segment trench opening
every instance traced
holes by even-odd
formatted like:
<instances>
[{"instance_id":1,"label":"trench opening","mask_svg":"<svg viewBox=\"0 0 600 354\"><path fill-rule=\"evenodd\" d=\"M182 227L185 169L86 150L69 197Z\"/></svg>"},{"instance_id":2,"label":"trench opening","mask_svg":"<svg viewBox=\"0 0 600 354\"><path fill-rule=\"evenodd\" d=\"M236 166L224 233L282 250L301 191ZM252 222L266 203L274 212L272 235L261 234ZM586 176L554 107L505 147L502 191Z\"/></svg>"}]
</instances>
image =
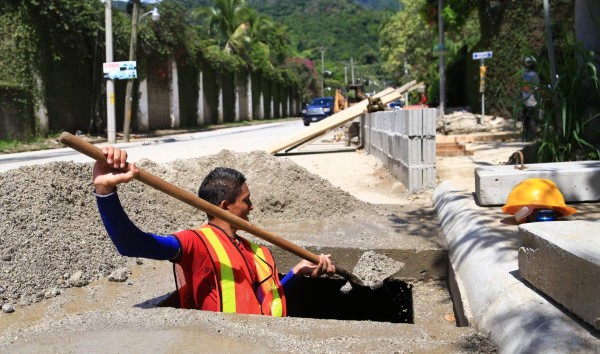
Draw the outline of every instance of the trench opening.
<instances>
[{"instance_id":1,"label":"trench opening","mask_svg":"<svg viewBox=\"0 0 600 354\"><path fill-rule=\"evenodd\" d=\"M387 279L382 286L376 289L365 287L355 287L348 291L342 291L341 288L346 284L346 280L334 278L298 278L292 286L285 291L288 317L296 317L320 319L354 320L358 321L365 320L380 322L401 323L414 323L412 285L396 279ZM179 301L177 292L173 292L165 297L155 305L159 307L172 307L179 308Z\"/></svg>"},{"instance_id":2,"label":"trench opening","mask_svg":"<svg viewBox=\"0 0 600 354\"><path fill-rule=\"evenodd\" d=\"M286 291L288 316L321 319L354 320L367 320L380 322L403 323L414 323L412 285L406 283L399 280L391 279L385 281L383 286L376 289L365 287L355 287L349 292L340 291L347 280L334 278L298 278L296 284Z\"/></svg>"}]
</instances>

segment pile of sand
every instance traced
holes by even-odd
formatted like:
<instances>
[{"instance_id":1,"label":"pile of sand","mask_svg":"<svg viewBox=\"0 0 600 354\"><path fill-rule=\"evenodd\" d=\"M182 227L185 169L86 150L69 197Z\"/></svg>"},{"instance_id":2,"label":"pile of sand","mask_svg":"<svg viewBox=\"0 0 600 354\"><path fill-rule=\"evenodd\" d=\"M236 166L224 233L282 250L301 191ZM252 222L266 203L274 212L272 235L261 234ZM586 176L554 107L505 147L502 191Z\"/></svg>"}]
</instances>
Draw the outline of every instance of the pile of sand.
<instances>
[{"instance_id":1,"label":"pile of sand","mask_svg":"<svg viewBox=\"0 0 600 354\"><path fill-rule=\"evenodd\" d=\"M85 285L90 281L103 277L135 260L120 256L107 235L98 214L91 179L93 164L59 162L22 168L0 174L0 204L2 212L0 231L0 304L27 305L59 294L62 288ZM263 152L241 153L223 151L216 155L159 165L145 159L137 164L151 173L195 194L201 180L213 167L224 166L238 169L246 175L256 209L251 215L251 221L258 222L264 218L286 221L302 220L306 218L327 220L355 213L363 216L375 213L369 204L362 202L314 174L286 159L279 159ZM144 231L164 234L201 225L206 220L203 213L141 183L135 181L119 187L119 196L130 218Z\"/></svg>"}]
</instances>

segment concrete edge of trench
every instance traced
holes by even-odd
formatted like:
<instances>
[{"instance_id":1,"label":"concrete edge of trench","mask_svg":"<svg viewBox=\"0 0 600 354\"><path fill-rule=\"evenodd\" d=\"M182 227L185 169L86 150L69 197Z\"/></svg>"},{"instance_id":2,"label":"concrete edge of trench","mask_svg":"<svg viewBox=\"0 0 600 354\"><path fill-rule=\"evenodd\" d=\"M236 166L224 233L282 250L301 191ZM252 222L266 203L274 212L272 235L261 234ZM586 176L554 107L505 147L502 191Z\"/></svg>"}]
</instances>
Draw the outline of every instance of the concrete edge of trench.
<instances>
[{"instance_id":1,"label":"concrete edge of trench","mask_svg":"<svg viewBox=\"0 0 600 354\"><path fill-rule=\"evenodd\" d=\"M538 292L519 276L518 265L518 251L520 244L517 226L503 224L499 221L507 215L501 214L500 208L487 208L477 206L471 193L456 188L451 181L444 181L437 186L433 194L433 200L447 244L451 270L455 279L454 290L460 294L452 293L457 309L463 307L465 320L489 337L501 353L531 353L600 352L600 340L594 331L589 329L571 314L548 298Z\"/></svg>"}]
</instances>

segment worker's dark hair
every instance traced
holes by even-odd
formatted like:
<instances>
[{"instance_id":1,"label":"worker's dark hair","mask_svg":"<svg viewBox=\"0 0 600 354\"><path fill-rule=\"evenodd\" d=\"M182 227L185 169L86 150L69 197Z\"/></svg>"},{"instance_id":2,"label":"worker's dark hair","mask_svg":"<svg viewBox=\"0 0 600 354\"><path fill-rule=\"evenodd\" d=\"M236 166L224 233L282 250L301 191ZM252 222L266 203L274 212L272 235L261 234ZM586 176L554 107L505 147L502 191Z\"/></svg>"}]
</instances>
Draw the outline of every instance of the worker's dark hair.
<instances>
[{"instance_id":1,"label":"worker's dark hair","mask_svg":"<svg viewBox=\"0 0 600 354\"><path fill-rule=\"evenodd\" d=\"M234 203L237 197L240 195L242 186L246 181L246 177L240 172L231 168L221 167L217 167L210 172L204 179L201 184L198 191L198 196L203 199L213 204L218 206L222 201L226 201L230 203ZM212 216L207 214L208 218L211 220Z\"/></svg>"}]
</instances>

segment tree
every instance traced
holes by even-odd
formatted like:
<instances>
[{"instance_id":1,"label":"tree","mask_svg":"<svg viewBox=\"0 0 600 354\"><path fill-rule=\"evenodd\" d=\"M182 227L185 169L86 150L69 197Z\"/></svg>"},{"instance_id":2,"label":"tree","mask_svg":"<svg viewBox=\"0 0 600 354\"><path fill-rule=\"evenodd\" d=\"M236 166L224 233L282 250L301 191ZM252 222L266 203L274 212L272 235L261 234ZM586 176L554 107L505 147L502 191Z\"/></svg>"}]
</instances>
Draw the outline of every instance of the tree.
<instances>
[{"instance_id":1,"label":"tree","mask_svg":"<svg viewBox=\"0 0 600 354\"><path fill-rule=\"evenodd\" d=\"M251 9L247 7L244 0L216 0L214 6L208 7L201 7L194 10L194 16L204 19L208 26L209 34L217 41L218 45L226 47L232 36L240 37L245 28L240 28L245 22Z\"/></svg>"},{"instance_id":2,"label":"tree","mask_svg":"<svg viewBox=\"0 0 600 354\"><path fill-rule=\"evenodd\" d=\"M431 49L436 40L435 34L420 14L427 0L415 0L413 1L407 1L404 6L404 10L398 13L389 20L383 27L380 33L381 42L380 47L384 69L393 75L400 81L401 78L406 81L413 80L425 80L429 79L428 74L430 70L431 63L435 61Z\"/></svg>"}]
</instances>

